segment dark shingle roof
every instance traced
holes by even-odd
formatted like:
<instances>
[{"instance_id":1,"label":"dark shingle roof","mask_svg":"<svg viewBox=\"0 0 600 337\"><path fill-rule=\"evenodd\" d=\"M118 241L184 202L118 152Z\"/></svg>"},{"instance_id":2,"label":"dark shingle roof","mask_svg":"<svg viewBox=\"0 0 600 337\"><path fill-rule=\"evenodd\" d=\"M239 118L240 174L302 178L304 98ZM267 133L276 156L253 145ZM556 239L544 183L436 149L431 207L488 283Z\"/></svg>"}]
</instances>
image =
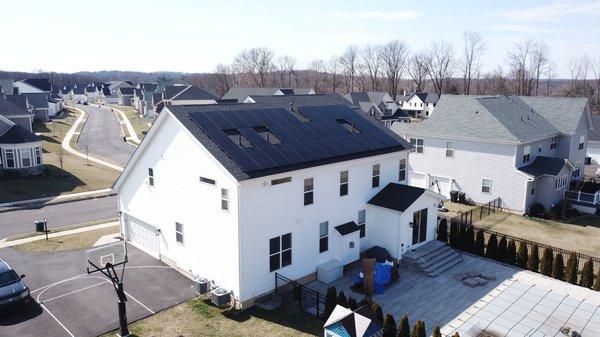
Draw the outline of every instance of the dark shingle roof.
<instances>
[{"instance_id":1,"label":"dark shingle roof","mask_svg":"<svg viewBox=\"0 0 600 337\"><path fill-rule=\"evenodd\" d=\"M343 236L360 230L359 226L353 221L351 221L335 227L336 230Z\"/></svg>"},{"instance_id":2,"label":"dark shingle roof","mask_svg":"<svg viewBox=\"0 0 600 337\"><path fill-rule=\"evenodd\" d=\"M351 92L343 96L354 104L358 106L360 102L368 102L372 103L376 105L380 103L383 99L383 97L388 93L384 92L377 92L374 91L370 92Z\"/></svg>"},{"instance_id":3,"label":"dark shingle roof","mask_svg":"<svg viewBox=\"0 0 600 337\"><path fill-rule=\"evenodd\" d=\"M367 202L369 204L403 212L415 202L426 190L422 188L394 183L390 183Z\"/></svg>"},{"instance_id":4,"label":"dark shingle roof","mask_svg":"<svg viewBox=\"0 0 600 337\"><path fill-rule=\"evenodd\" d=\"M253 87L231 87L228 91L221 99L235 99L240 103L249 96L271 96L280 91L285 95L305 95L310 94L312 89L306 88L292 88L270 87L265 88Z\"/></svg>"},{"instance_id":5,"label":"dark shingle roof","mask_svg":"<svg viewBox=\"0 0 600 337\"><path fill-rule=\"evenodd\" d=\"M3 133L0 137L0 144L19 144L31 142L36 142L41 141L40 137L29 131L25 129L19 125L15 124L7 131Z\"/></svg>"},{"instance_id":6,"label":"dark shingle roof","mask_svg":"<svg viewBox=\"0 0 600 337\"><path fill-rule=\"evenodd\" d=\"M49 92L52 90L52 86L50 80L48 79L26 79L22 81L33 86L41 90Z\"/></svg>"},{"instance_id":7,"label":"dark shingle roof","mask_svg":"<svg viewBox=\"0 0 600 337\"><path fill-rule=\"evenodd\" d=\"M176 94L168 97L171 99L176 101L193 100L217 100L217 97L195 86L188 86L183 88L183 90Z\"/></svg>"},{"instance_id":8,"label":"dark shingle roof","mask_svg":"<svg viewBox=\"0 0 600 337\"><path fill-rule=\"evenodd\" d=\"M139 85L141 89L142 89L145 91L153 92L157 90L158 86L158 84L156 83L140 83Z\"/></svg>"},{"instance_id":9,"label":"dark shingle roof","mask_svg":"<svg viewBox=\"0 0 600 337\"><path fill-rule=\"evenodd\" d=\"M6 96L6 99L11 102L25 109L28 109L28 105L27 98L25 95L8 95L10 96Z\"/></svg>"},{"instance_id":10,"label":"dark shingle roof","mask_svg":"<svg viewBox=\"0 0 600 337\"><path fill-rule=\"evenodd\" d=\"M118 89L121 94L124 95L133 95L134 93L134 88L132 87L122 87Z\"/></svg>"},{"instance_id":11,"label":"dark shingle roof","mask_svg":"<svg viewBox=\"0 0 600 337\"><path fill-rule=\"evenodd\" d=\"M0 116L0 136L1 136L11 128L11 127L16 124L7 118L1 115Z\"/></svg>"},{"instance_id":12,"label":"dark shingle roof","mask_svg":"<svg viewBox=\"0 0 600 337\"><path fill-rule=\"evenodd\" d=\"M73 94L80 95L84 94L85 92L85 87L81 87L77 86L79 87L73 87Z\"/></svg>"},{"instance_id":13,"label":"dark shingle roof","mask_svg":"<svg viewBox=\"0 0 600 337\"><path fill-rule=\"evenodd\" d=\"M549 157L541 156L537 156L532 163L518 168L518 170L527 174L531 176L536 177L544 175L557 176L564 167L568 163L568 159Z\"/></svg>"},{"instance_id":14,"label":"dark shingle roof","mask_svg":"<svg viewBox=\"0 0 600 337\"><path fill-rule=\"evenodd\" d=\"M3 98L5 97L0 96L0 115L6 116L6 117L22 115L30 115L29 111L28 111L23 107L16 104L6 99Z\"/></svg>"},{"instance_id":15,"label":"dark shingle roof","mask_svg":"<svg viewBox=\"0 0 600 337\"><path fill-rule=\"evenodd\" d=\"M33 107L37 109L46 109L49 107L48 104L48 98L46 93L23 93L25 94L20 94L27 97L28 104Z\"/></svg>"}]
</instances>

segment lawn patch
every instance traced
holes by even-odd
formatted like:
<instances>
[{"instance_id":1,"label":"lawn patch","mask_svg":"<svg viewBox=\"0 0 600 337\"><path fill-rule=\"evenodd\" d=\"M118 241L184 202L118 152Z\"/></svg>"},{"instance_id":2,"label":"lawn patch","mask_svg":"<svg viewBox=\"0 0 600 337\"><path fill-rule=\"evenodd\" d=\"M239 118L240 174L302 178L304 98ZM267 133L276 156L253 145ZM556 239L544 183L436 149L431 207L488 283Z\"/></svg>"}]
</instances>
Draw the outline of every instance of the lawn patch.
<instances>
[{"instance_id":1,"label":"lawn patch","mask_svg":"<svg viewBox=\"0 0 600 337\"><path fill-rule=\"evenodd\" d=\"M107 227L75 234L68 235L51 238L47 242L45 239L34 241L12 247L20 252L48 252L74 250L89 248L101 237L105 235L114 234L119 232L119 226L110 226L112 227Z\"/></svg>"}]
</instances>

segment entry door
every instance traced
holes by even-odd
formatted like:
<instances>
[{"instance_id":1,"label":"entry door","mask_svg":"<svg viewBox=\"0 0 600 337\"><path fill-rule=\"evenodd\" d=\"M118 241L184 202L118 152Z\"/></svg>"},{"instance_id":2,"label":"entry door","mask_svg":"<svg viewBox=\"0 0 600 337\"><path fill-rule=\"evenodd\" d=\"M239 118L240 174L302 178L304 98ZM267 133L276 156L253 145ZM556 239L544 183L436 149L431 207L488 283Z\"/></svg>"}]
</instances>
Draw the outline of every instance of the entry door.
<instances>
[{"instance_id":1,"label":"entry door","mask_svg":"<svg viewBox=\"0 0 600 337\"><path fill-rule=\"evenodd\" d=\"M427 208L421 210L414 213L413 216L413 238L412 243L413 245L424 242L426 240L427 228Z\"/></svg>"}]
</instances>

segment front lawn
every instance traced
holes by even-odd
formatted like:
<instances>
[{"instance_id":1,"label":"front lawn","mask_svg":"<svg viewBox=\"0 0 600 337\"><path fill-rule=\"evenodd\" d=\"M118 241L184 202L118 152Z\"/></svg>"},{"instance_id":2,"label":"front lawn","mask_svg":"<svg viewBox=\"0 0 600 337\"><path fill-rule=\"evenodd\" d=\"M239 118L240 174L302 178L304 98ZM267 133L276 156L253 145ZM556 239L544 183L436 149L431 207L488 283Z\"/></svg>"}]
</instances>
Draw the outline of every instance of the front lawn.
<instances>
[{"instance_id":1,"label":"front lawn","mask_svg":"<svg viewBox=\"0 0 600 337\"><path fill-rule=\"evenodd\" d=\"M92 162L88 165L85 159L73 155L62 149L61 143L67 132L73 124L78 114L72 112L66 113L64 117L55 119L47 123L35 123L34 132L42 133L43 161L46 169L45 173L38 176L3 180L0 181L0 202L14 201L45 197L110 188L118 176L119 172ZM61 152L63 160L62 170L60 163ZM77 135L76 134L71 142L72 146Z\"/></svg>"},{"instance_id":2,"label":"front lawn","mask_svg":"<svg viewBox=\"0 0 600 337\"><path fill-rule=\"evenodd\" d=\"M110 105L109 107L115 108L123 111L131 123L139 139L143 139L143 138L151 126L147 125L152 122L152 119L143 117L141 117L135 109L131 106L126 106Z\"/></svg>"},{"instance_id":3,"label":"front lawn","mask_svg":"<svg viewBox=\"0 0 600 337\"><path fill-rule=\"evenodd\" d=\"M583 216L568 223L542 219L530 218L520 215L502 212L498 212L474 223L476 226L486 228L504 234L537 242L556 247L594 256L600 257L600 217L592 216Z\"/></svg>"},{"instance_id":4,"label":"front lawn","mask_svg":"<svg viewBox=\"0 0 600 337\"><path fill-rule=\"evenodd\" d=\"M254 307L244 311L232 310L222 310L211 305L209 299L198 297L129 325L130 332L136 336L143 337L174 337L187 336L207 337L217 336L240 337L277 337L284 336L289 337L322 336L322 322L315 318L289 305L273 311L267 311ZM103 336L105 337L114 336L116 331Z\"/></svg>"},{"instance_id":5,"label":"front lawn","mask_svg":"<svg viewBox=\"0 0 600 337\"><path fill-rule=\"evenodd\" d=\"M51 238L47 241L44 239L34 241L18 245L13 247L15 249L22 252L47 252L75 250L90 248L103 236L111 234L115 234L119 233L119 226L111 226L108 227L92 230L79 233Z\"/></svg>"}]
</instances>

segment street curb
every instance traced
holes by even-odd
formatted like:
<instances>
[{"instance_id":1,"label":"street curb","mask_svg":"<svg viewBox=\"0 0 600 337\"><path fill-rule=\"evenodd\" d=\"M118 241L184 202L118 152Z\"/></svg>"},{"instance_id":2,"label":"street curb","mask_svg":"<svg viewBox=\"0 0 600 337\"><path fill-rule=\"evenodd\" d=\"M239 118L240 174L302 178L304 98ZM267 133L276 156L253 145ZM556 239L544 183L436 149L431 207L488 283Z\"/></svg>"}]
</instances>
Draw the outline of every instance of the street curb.
<instances>
[{"instance_id":1,"label":"street curb","mask_svg":"<svg viewBox=\"0 0 600 337\"><path fill-rule=\"evenodd\" d=\"M15 211L30 208L34 206L45 205L54 205L77 201L101 198L106 197L113 196L117 194L115 190L108 188L110 189L106 189L93 191L62 195L57 196L40 198L4 203L0 204L0 213Z\"/></svg>"}]
</instances>

